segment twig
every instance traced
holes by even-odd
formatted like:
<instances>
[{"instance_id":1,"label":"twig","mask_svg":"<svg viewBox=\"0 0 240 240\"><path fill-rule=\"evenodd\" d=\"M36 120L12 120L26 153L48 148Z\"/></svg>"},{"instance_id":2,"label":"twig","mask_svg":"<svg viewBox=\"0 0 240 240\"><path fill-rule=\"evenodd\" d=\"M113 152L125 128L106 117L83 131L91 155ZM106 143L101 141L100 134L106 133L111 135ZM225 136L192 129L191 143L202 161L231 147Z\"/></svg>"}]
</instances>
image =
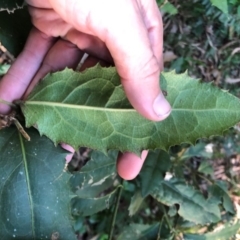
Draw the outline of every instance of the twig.
<instances>
[{"instance_id":1,"label":"twig","mask_svg":"<svg viewBox=\"0 0 240 240\"><path fill-rule=\"evenodd\" d=\"M78 71L80 71L82 66L85 62L89 55L86 53L84 53L84 54L78 65L75 70Z\"/></svg>"},{"instance_id":2,"label":"twig","mask_svg":"<svg viewBox=\"0 0 240 240\"><path fill-rule=\"evenodd\" d=\"M232 84L239 83L240 82L240 78L232 79L234 78L227 77L225 81L227 83Z\"/></svg>"},{"instance_id":3,"label":"twig","mask_svg":"<svg viewBox=\"0 0 240 240\"><path fill-rule=\"evenodd\" d=\"M2 99L0 99L0 103L7 105L11 107L16 108L16 105L10 102L6 101Z\"/></svg>"},{"instance_id":4,"label":"twig","mask_svg":"<svg viewBox=\"0 0 240 240\"><path fill-rule=\"evenodd\" d=\"M18 130L27 141L30 141L30 137L19 122L16 118L12 117L11 119L17 128Z\"/></svg>"},{"instance_id":5,"label":"twig","mask_svg":"<svg viewBox=\"0 0 240 240\"><path fill-rule=\"evenodd\" d=\"M119 206L121 196L123 187L121 186L123 185L120 185L118 191L117 200L116 198L116 203L112 219L112 221L109 235L108 240L112 240L113 239L114 225L115 227L116 218Z\"/></svg>"},{"instance_id":6,"label":"twig","mask_svg":"<svg viewBox=\"0 0 240 240\"><path fill-rule=\"evenodd\" d=\"M7 50L3 45L2 46L0 42L0 50L13 62L15 59L13 55L11 54L9 53L11 52L7 51Z\"/></svg>"}]
</instances>

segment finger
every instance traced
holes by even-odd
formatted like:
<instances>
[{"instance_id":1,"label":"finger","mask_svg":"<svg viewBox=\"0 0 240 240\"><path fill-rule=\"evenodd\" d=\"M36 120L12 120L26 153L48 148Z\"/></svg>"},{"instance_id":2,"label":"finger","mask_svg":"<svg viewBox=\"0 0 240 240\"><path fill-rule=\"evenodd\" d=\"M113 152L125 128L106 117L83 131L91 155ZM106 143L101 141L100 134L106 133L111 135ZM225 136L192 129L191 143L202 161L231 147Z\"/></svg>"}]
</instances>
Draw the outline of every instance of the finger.
<instances>
[{"instance_id":1,"label":"finger","mask_svg":"<svg viewBox=\"0 0 240 240\"><path fill-rule=\"evenodd\" d=\"M118 71L121 77L123 86L128 98L135 109L144 116L149 119L157 121L165 119L170 114L171 108L169 104L160 90L159 84L160 64L157 57L155 55L152 47L148 29L154 29L158 24L161 29L161 23L156 15L155 5L153 3L147 11L152 13L151 21L147 20L149 25L147 30L142 10L143 4L139 6L139 1L118 0L114 1L110 0L100 1L93 1L59 0L57 1L49 0L53 7L64 20L80 31L96 36L105 43L111 54ZM106 11L106 6L111 10L104 14ZM124 12L124 18L122 15Z\"/></svg>"},{"instance_id":2,"label":"finger","mask_svg":"<svg viewBox=\"0 0 240 240\"><path fill-rule=\"evenodd\" d=\"M49 8L47 9L51 8L51 6L48 0L25 0L26 3L31 6L41 8Z\"/></svg>"},{"instance_id":3,"label":"finger","mask_svg":"<svg viewBox=\"0 0 240 240\"><path fill-rule=\"evenodd\" d=\"M148 33L148 35L153 52L158 61L160 66L160 70L164 69L163 68L163 27L161 14L160 12L156 1L143 0L141 1L140 1L142 12L141 10L142 14Z\"/></svg>"},{"instance_id":4,"label":"finger","mask_svg":"<svg viewBox=\"0 0 240 240\"><path fill-rule=\"evenodd\" d=\"M112 58L108 50L105 45L100 39L96 37L82 32L75 29L68 23L63 20L54 10L50 9L42 9L29 7L29 11L32 17L32 22L36 28L48 35L56 37L60 37L76 45L80 49L94 56L102 59L106 61L112 61Z\"/></svg>"},{"instance_id":5,"label":"finger","mask_svg":"<svg viewBox=\"0 0 240 240\"><path fill-rule=\"evenodd\" d=\"M74 148L69 145L62 143L61 146L62 148L68 151L69 151L69 155L68 153L66 157L65 156L66 163L69 163L71 161L75 151Z\"/></svg>"},{"instance_id":6,"label":"finger","mask_svg":"<svg viewBox=\"0 0 240 240\"><path fill-rule=\"evenodd\" d=\"M30 33L29 37L23 50L12 65L8 72L3 78L0 83L0 98L1 98L7 101L12 102L13 100L20 99L26 90L33 77L39 68L44 57L54 42L53 38L47 36L36 29L33 29ZM11 109L4 105L0 105L0 109L1 113L6 113Z\"/></svg>"},{"instance_id":7,"label":"finger","mask_svg":"<svg viewBox=\"0 0 240 240\"><path fill-rule=\"evenodd\" d=\"M41 79L48 73L54 72L62 70L67 67L75 69L84 53L78 49L75 45L71 43L61 39L59 39L52 47L46 55L38 71L34 77L25 94L24 93L24 98L31 92L34 87L39 81Z\"/></svg>"},{"instance_id":8,"label":"finger","mask_svg":"<svg viewBox=\"0 0 240 240\"><path fill-rule=\"evenodd\" d=\"M127 180L131 180L135 178L139 173L147 156L148 151L144 150L141 155L141 157L140 157L133 153L129 153L129 152L123 154L119 154L117 162L117 169L118 173L123 179Z\"/></svg>"}]
</instances>

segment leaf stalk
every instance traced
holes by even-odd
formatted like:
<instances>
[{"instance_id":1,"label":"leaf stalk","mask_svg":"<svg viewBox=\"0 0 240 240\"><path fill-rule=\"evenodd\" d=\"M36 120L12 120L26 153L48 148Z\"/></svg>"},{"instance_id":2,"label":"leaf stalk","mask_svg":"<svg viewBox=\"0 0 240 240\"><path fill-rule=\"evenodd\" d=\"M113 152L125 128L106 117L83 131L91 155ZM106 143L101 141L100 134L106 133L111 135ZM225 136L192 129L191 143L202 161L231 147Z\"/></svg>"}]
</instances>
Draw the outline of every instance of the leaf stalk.
<instances>
[{"instance_id":1,"label":"leaf stalk","mask_svg":"<svg viewBox=\"0 0 240 240\"><path fill-rule=\"evenodd\" d=\"M108 240L112 240L113 239L114 225L115 227L116 218L119 206L120 201L123 188L123 187L124 186L120 185L119 184L118 189L119 187L116 201L116 205L115 206L113 215L112 220L110 231L109 235Z\"/></svg>"}]
</instances>

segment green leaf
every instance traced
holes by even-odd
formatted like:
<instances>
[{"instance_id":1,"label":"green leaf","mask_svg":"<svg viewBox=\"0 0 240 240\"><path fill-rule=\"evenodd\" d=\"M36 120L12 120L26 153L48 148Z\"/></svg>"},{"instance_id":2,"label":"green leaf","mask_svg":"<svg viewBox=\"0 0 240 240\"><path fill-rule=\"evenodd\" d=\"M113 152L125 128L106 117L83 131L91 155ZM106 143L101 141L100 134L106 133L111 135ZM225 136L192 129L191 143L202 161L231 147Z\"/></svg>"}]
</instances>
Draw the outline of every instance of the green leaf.
<instances>
[{"instance_id":1,"label":"green leaf","mask_svg":"<svg viewBox=\"0 0 240 240\"><path fill-rule=\"evenodd\" d=\"M70 185L73 192L75 192L79 190L82 190L86 188L95 187L96 193L96 194L92 193L95 197L99 191L98 187L102 185L108 177L113 177L116 173L116 160L118 152L116 151L110 151L107 156L104 154L98 151L94 151L92 152L90 161L87 162L85 166L82 167L80 171L72 176L70 180Z\"/></svg>"},{"instance_id":2,"label":"green leaf","mask_svg":"<svg viewBox=\"0 0 240 240\"><path fill-rule=\"evenodd\" d=\"M200 172L207 175L208 174L211 176L213 176L214 172L213 168L211 164L208 160L205 160L201 161L201 163L198 169L198 172Z\"/></svg>"},{"instance_id":3,"label":"green leaf","mask_svg":"<svg viewBox=\"0 0 240 240\"><path fill-rule=\"evenodd\" d=\"M178 13L178 9L172 4L168 2L167 2L162 6L161 7L161 12L171 14L169 15L174 15Z\"/></svg>"},{"instance_id":4,"label":"green leaf","mask_svg":"<svg viewBox=\"0 0 240 240\"><path fill-rule=\"evenodd\" d=\"M0 64L0 76L7 74L6 73L10 67L10 65L8 64L2 64L4 65Z\"/></svg>"},{"instance_id":5,"label":"green leaf","mask_svg":"<svg viewBox=\"0 0 240 240\"><path fill-rule=\"evenodd\" d=\"M228 14L228 4L227 0L211 0L212 5L215 6L220 9L223 13Z\"/></svg>"},{"instance_id":6,"label":"green leaf","mask_svg":"<svg viewBox=\"0 0 240 240\"><path fill-rule=\"evenodd\" d=\"M74 217L83 216L89 216L103 210L107 209L111 208L110 207L113 203L117 193L118 187L114 189L115 190L108 194L102 197L96 198L86 198L74 197L71 201L72 214ZM118 186L121 187L123 186Z\"/></svg>"},{"instance_id":7,"label":"green leaf","mask_svg":"<svg viewBox=\"0 0 240 240\"><path fill-rule=\"evenodd\" d=\"M98 196L105 191L110 188L113 184L113 183L115 176L110 176L110 177L105 179L105 177L101 182L101 184L97 185L87 186L83 187L85 188L79 189L75 192L80 198L94 198Z\"/></svg>"},{"instance_id":8,"label":"green leaf","mask_svg":"<svg viewBox=\"0 0 240 240\"><path fill-rule=\"evenodd\" d=\"M240 229L240 223L236 223L238 224L232 225L234 226L224 225L223 229L213 232L208 233L204 235L200 235L188 234L184 235L184 239L187 240L224 240L229 239L232 237L234 237Z\"/></svg>"},{"instance_id":9,"label":"green leaf","mask_svg":"<svg viewBox=\"0 0 240 240\"><path fill-rule=\"evenodd\" d=\"M148 240L153 238L150 238L151 234L151 232L153 232L155 236L154 239L156 239L156 235L157 229L159 224L150 225L138 224L130 224L130 225L124 228L122 232L117 238L117 240Z\"/></svg>"},{"instance_id":10,"label":"green leaf","mask_svg":"<svg viewBox=\"0 0 240 240\"><path fill-rule=\"evenodd\" d=\"M179 209L178 214L186 220L199 224L213 223L220 220L220 212L218 207L215 202L210 202L204 198L200 191L196 190L192 187L185 184L185 182L176 179L172 179L169 181L162 181L160 186L155 188L152 195L156 200L166 205L171 206L175 204L179 204Z\"/></svg>"},{"instance_id":11,"label":"green leaf","mask_svg":"<svg viewBox=\"0 0 240 240\"><path fill-rule=\"evenodd\" d=\"M82 73L75 72L69 69L53 74L49 74L34 90L25 102L20 102L21 107L26 119L26 123L27 127L36 126L41 134L46 135L56 143L64 142L72 146L76 149L80 146L84 146L100 150L105 152L109 149L118 149L123 152L129 151L140 154L143 149L153 149L160 148L166 150L171 146L180 144L185 142L194 144L197 139L221 134L240 120L240 103L239 99L209 84L204 84L189 77L185 74L178 75L173 72L167 73L163 73L162 77L166 80L167 84L166 89L168 93L167 99L171 104L173 109L171 115L165 120L161 122L156 122L150 121L144 118L133 109L131 107L126 97L115 68L101 68L99 65Z\"/></svg>"},{"instance_id":12,"label":"green leaf","mask_svg":"<svg viewBox=\"0 0 240 240\"><path fill-rule=\"evenodd\" d=\"M211 152L207 152L206 149L206 144L201 142L199 143L195 144L197 145L191 146L189 147L181 158L181 160L185 159L189 159L189 158L197 156L199 157L206 158L210 158L212 157L212 153Z\"/></svg>"},{"instance_id":13,"label":"green leaf","mask_svg":"<svg viewBox=\"0 0 240 240\"><path fill-rule=\"evenodd\" d=\"M28 12L27 8L22 8L24 9L17 10L12 14L7 13L9 12L4 11L0 12L0 42L10 53L16 57L22 50L23 48L31 28L32 28L31 19L31 18ZM13 1L9 0L8 2L12 2Z\"/></svg>"},{"instance_id":14,"label":"green leaf","mask_svg":"<svg viewBox=\"0 0 240 240\"><path fill-rule=\"evenodd\" d=\"M130 216L132 216L137 213L141 206L144 200L144 198L142 196L140 191L136 191L132 198L131 197L131 202L129 208L128 207L129 215Z\"/></svg>"},{"instance_id":15,"label":"green leaf","mask_svg":"<svg viewBox=\"0 0 240 240\"><path fill-rule=\"evenodd\" d=\"M165 174L169 169L171 165L170 158L169 154L162 150L157 150L153 151L150 151L145 162L144 163L143 167L140 173L140 180L142 196L145 197L151 193L154 188L160 185L162 180L164 179Z\"/></svg>"},{"instance_id":16,"label":"green leaf","mask_svg":"<svg viewBox=\"0 0 240 240\"><path fill-rule=\"evenodd\" d=\"M218 203L218 204L223 202L223 206L225 210L233 214L235 213L234 207L230 197L229 198L228 191L228 187L226 182L222 181L218 181L214 184L208 187L209 200L213 202Z\"/></svg>"},{"instance_id":17,"label":"green leaf","mask_svg":"<svg viewBox=\"0 0 240 240\"><path fill-rule=\"evenodd\" d=\"M0 0L0 11L2 11L6 10L8 12L14 12L14 10L18 9L23 8L24 2L24 0Z\"/></svg>"},{"instance_id":18,"label":"green leaf","mask_svg":"<svg viewBox=\"0 0 240 240\"><path fill-rule=\"evenodd\" d=\"M44 137L40 138L37 132L33 129L27 130L31 138L31 142L25 141L15 128L11 127L0 131L0 174L1 178L0 185L0 239L8 240L13 239L40 239L44 238L51 239L52 234L58 233L61 239L76 239L71 226L69 206L70 198L69 189L67 183L69 176L64 170L66 152L59 147L55 148L50 140Z\"/></svg>"},{"instance_id":19,"label":"green leaf","mask_svg":"<svg viewBox=\"0 0 240 240\"><path fill-rule=\"evenodd\" d=\"M206 240L224 240L229 239L229 238L234 236L240 229L240 223L238 223L232 226L230 226L226 224L222 230L206 234L205 237L206 235Z\"/></svg>"}]
</instances>

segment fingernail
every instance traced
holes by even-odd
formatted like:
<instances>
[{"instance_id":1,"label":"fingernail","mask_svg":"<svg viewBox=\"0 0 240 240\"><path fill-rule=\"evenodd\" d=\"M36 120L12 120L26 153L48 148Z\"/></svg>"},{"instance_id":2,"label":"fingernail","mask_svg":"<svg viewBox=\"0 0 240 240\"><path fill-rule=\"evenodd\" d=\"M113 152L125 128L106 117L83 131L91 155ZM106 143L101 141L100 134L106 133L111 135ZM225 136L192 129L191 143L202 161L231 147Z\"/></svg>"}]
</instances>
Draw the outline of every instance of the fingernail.
<instances>
[{"instance_id":1,"label":"fingernail","mask_svg":"<svg viewBox=\"0 0 240 240\"><path fill-rule=\"evenodd\" d=\"M161 118L161 120L162 120L169 116L171 112L171 107L169 103L165 98L162 92L156 97L155 101L154 99L153 107L154 111L157 115L157 116Z\"/></svg>"}]
</instances>

